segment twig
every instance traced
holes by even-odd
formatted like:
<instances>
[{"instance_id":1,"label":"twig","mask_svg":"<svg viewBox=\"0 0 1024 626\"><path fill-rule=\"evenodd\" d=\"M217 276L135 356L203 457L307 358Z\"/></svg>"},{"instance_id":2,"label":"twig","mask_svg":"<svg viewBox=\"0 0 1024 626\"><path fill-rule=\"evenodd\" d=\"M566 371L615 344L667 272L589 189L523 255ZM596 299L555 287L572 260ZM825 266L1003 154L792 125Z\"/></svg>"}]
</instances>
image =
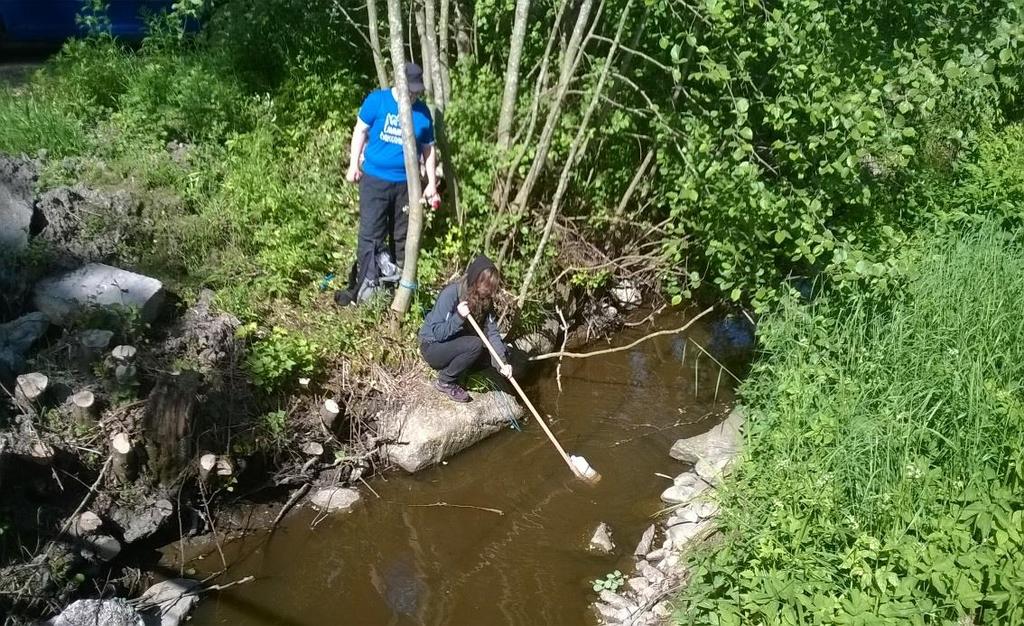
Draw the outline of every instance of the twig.
<instances>
[{"instance_id":1,"label":"twig","mask_svg":"<svg viewBox=\"0 0 1024 626\"><path fill-rule=\"evenodd\" d=\"M625 327L634 327L642 325L652 320L656 316L662 312L666 307L664 304L657 309L653 311L643 319L637 322L624 322L623 325Z\"/></svg>"},{"instance_id":2,"label":"twig","mask_svg":"<svg viewBox=\"0 0 1024 626\"><path fill-rule=\"evenodd\" d=\"M87 493L76 509L65 521L62 525L58 535L63 535L69 530L75 519L85 508L103 480L113 460L113 455L109 456L101 469L99 474Z\"/></svg>"},{"instance_id":3,"label":"twig","mask_svg":"<svg viewBox=\"0 0 1024 626\"><path fill-rule=\"evenodd\" d=\"M684 325L678 328L651 333L625 346L607 349L598 350L585 353L578 353L561 351L534 356L529 358L530 361L536 361L554 358L560 358L564 357L573 358L584 358L622 351L631 349L637 345L658 336L677 334L686 330L704 316L710 313L715 309L713 305L700 313Z\"/></svg>"},{"instance_id":4,"label":"twig","mask_svg":"<svg viewBox=\"0 0 1024 626\"><path fill-rule=\"evenodd\" d=\"M291 508L309 491L311 487L310 483L307 482L295 491L277 515L271 526L271 530L275 529L280 522Z\"/></svg>"},{"instance_id":5,"label":"twig","mask_svg":"<svg viewBox=\"0 0 1024 626\"><path fill-rule=\"evenodd\" d=\"M697 342L691 338L688 338L691 342L723 370L733 378L737 382L742 382L740 378L732 372L714 357L705 349Z\"/></svg>"},{"instance_id":6,"label":"twig","mask_svg":"<svg viewBox=\"0 0 1024 626\"><path fill-rule=\"evenodd\" d=\"M361 475L359 479L378 499L381 499L381 497L365 480Z\"/></svg>"},{"instance_id":7,"label":"twig","mask_svg":"<svg viewBox=\"0 0 1024 626\"><path fill-rule=\"evenodd\" d=\"M559 317L561 324L563 336L559 352L564 352L569 334L569 328L560 307L556 307L556 311ZM556 380L558 389L560 393L562 392L561 375L562 358L559 358L559 362L556 368Z\"/></svg>"},{"instance_id":8,"label":"twig","mask_svg":"<svg viewBox=\"0 0 1024 626\"><path fill-rule=\"evenodd\" d=\"M503 511L494 508L473 506L474 505L468 505L452 504L445 502L434 502L436 503L424 504L405 504L409 507L419 507L423 508L430 507L448 507L473 509L495 513L502 516L504 515Z\"/></svg>"}]
</instances>

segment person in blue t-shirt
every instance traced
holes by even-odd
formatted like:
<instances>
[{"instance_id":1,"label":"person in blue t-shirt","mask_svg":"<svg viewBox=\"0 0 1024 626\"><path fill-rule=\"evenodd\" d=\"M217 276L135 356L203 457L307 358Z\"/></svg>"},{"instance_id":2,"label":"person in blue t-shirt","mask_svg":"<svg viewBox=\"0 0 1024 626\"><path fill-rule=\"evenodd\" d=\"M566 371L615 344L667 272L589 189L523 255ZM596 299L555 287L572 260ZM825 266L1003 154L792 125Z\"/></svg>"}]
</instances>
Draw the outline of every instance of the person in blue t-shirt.
<instances>
[{"instance_id":1,"label":"person in blue t-shirt","mask_svg":"<svg viewBox=\"0 0 1024 626\"><path fill-rule=\"evenodd\" d=\"M408 191L396 86L372 91L362 103L351 139L350 161L345 180L359 185L359 205L360 215L356 257L347 288L335 293L335 303L345 306L370 299L383 282L398 282L403 264L408 221ZM416 63L406 63L405 70L412 110L414 133L418 150L425 163L427 183L422 193L426 199L433 200L437 195L436 164L433 123L429 109L418 97L424 92L423 71Z\"/></svg>"}]
</instances>

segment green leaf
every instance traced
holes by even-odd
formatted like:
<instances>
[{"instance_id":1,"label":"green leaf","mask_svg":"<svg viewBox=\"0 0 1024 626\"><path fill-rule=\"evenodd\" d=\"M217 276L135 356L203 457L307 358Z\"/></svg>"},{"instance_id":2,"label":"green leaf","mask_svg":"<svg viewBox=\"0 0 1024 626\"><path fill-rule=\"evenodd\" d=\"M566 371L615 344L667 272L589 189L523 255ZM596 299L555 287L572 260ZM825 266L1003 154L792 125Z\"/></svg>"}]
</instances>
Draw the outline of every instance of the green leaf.
<instances>
[{"instance_id":1,"label":"green leaf","mask_svg":"<svg viewBox=\"0 0 1024 626\"><path fill-rule=\"evenodd\" d=\"M730 296L732 300L738 302L742 295L742 289L738 288L733 289Z\"/></svg>"},{"instance_id":2,"label":"green leaf","mask_svg":"<svg viewBox=\"0 0 1024 626\"><path fill-rule=\"evenodd\" d=\"M735 104L735 109L740 113L744 113L748 111L749 107L749 103L747 99L742 97L736 99Z\"/></svg>"}]
</instances>

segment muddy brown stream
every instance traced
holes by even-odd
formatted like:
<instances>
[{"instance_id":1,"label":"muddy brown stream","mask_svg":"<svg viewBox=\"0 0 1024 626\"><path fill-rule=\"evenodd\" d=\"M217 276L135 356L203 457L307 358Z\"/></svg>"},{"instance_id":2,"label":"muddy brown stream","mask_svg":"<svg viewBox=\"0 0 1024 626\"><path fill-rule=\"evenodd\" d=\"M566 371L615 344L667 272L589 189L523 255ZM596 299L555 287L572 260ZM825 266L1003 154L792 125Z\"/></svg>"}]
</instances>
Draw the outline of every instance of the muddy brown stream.
<instances>
[{"instance_id":1,"label":"muddy brown stream","mask_svg":"<svg viewBox=\"0 0 1024 626\"><path fill-rule=\"evenodd\" d=\"M251 574L256 579L200 602L192 621L195 625L312 625L317 624L384 625L593 625L588 605L594 597L590 581L618 568L625 572L633 565L632 552L653 515L662 507L658 494L671 483L656 473L674 476L685 468L667 454L675 439L707 430L732 404L732 380L702 354L682 336L660 336L630 350L562 363L560 393L553 366L543 368L526 387L541 413L551 415L550 424L568 452L584 455L604 476L595 487L575 480L536 424L526 422L521 433L509 428L437 467L412 476L393 473L370 481L379 498L363 488L363 499L350 511L331 516L310 527L318 515L308 508L293 512L272 536L263 532L224 546L232 580ZM617 547L614 555L596 555L587 551L589 536L600 521L610 524ZM628 343L652 331L648 326L623 330L611 343L595 342L586 351ZM710 324L693 326L689 336L706 347L712 343ZM679 316L659 318L657 328L681 326ZM211 554L197 568L219 570L219 558Z\"/></svg>"}]
</instances>

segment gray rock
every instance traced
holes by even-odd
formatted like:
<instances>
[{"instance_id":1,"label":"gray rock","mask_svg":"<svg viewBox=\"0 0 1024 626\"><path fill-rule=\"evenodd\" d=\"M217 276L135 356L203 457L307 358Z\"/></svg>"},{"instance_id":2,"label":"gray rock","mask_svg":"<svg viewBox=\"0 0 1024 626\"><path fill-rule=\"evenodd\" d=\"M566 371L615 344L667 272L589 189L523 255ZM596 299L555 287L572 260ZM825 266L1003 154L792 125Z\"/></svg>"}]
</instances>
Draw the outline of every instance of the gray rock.
<instances>
[{"instance_id":1,"label":"gray rock","mask_svg":"<svg viewBox=\"0 0 1024 626\"><path fill-rule=\"evenodd\" d=\"M80 184L72 187L61 186L43 192L36 203L37 214L42 227L38 236L49 243L49 247L55 254L57 266L70 269L89 262L107 262L113 260L126 244L130 237L137 234L139 205L130 192L122 189L111 193L90 188Z\"/></svg>"},{"instance_id":2,"label":"gray rock","mask_svg":"<svg viewBox=\"0 0 1024 626\"><path fill-rule=\"evenodd\" d=\"M608 589L603 589L599 594L600 600L605 603L617 609L623 609L629 612L636 610L636 604L630 601L621 595Z\"/></svg>"},{"instance_id":3,"label":"gray rock","mask_svg":"<svg viewBox=\"0 0 1024 626\"><path fill-rule=\"evenodd\" d=\"M49 325L47 317L43 313L35 312L21 317L13 321L0 325L0 379L15 375L24 369L24 358L34 343L44 335Z\"/></svg>"},{"instance_id":4,"label":"gray rock","mask_svg":"<svg viewBox=\"0 0 1024 626\"><path fill-rule=\"evenodd\" d=\"M611 537L611 529L606 523L602 522L596 528L590 540L589 546L591 550L609 554L615 549L615 545Z\"/></svg>"},{"instance_id":5,"label":"gray rock","mask_svg":"<svg viewBox=\"0 0 1024 626\"><path fill-rule=\"evenodd\" d=\"M661 499L665 502L671 504L681 504L689 502L709 488L707 483L702 481L695 484L689 485L685 484L679 485L674 485L666 489L661 495Z\"/></svg>"},{"instance_id":6,"label":"gray rock","mask_svg":"<svg viewBox=\"0 0 1024 626\"><path fill-rule=\"evenodd\" d=\"M703 457L696 463L695 468L696 473L702 478L712 484L717 485L721 479L730 469L735 459L735 454L727 454L719 451L711 455Z\"/></svg>"},{"instance_id":7,"label":"gray rock","mask_svg":"<svg viewBox=\"0 0 1024 626\"><path fill-rule=\"evenodd\" d=\"M652 608L652 612L656 617L664 619L668 617L672 614L672 610L667 601L664 601L657 604Z\"/></svg>"},{"instance_id":8,"label":"gray rock","mask_svg":"<svg viewBox=\"0 0 1024 626\"><path fill-rule=\"evenodd\" d=\"M656 530L655 525L651 524L644 532L633 554L638 557L644 557L650 550Z\"/></svg>"},{"instance_id":9,"label":"gray rock","mask_svg":"<svg viewBox=\"0 0 1024 626\"><path fill-rule=\"evenodd\" d=\"M740 451L742 443L742 436L741 431L745 420L741 408L736 406L724 421L702 434L692 437L677 440L670 450L670 456L685 463L696 464L701 458L714 454L723 454L734 456Z\"/></svg>"},{"instance_id":10,"label":"gray rock","mask_svg":"<svg viewBox=\"0 0 1024 626\"><path fill-rule=\"evenodd\" d=\"M665 573L652 565L647 560L642 560L638 562L637 571L653 585L660 583L661 581L665 579Z\"/></svg>"},{"instance_id":11,"label":"gray rock","mask_svg":"<svg viewBox=\"0 0 1024 626\"><path fill-rule=\"evenodd\" d=\"M610 292L612 296L620 305L631 308L639 305L642 301L642 295L639 289L634 286L630 281L623 281L620 285L611 289Z\"/></svg>"},{"instance_id":12,"label":"gray rock","mask_svg":"<svg viewBox=\"0 0 1024 626\"><path fill-rule=\"evenodd\" d=\"M642 595L645 591L651 587L651 583L644 576L637 576L639 577L634 577L627 580L627 586L634 592Z\"/></svg>"},{"instance_id":13,"label":"gray rock","mask_svg":"<svg viewBox=\"0 0 1024 626\"><path fill-rule=\"evenodd\" d=\"M717 502L709 501L698 503L697 508L697 514L702 519L708 519L716 517L719 514L720 508Z\"/></svg>"},{"instance_id":14,"label":"gray rock","mask_svg":"<svg viewBox=\"0 0 1024 626\"><path fill-rule=\"evenodd\" d=\"M114 598L103 600L77 600L67 607L61 614L44 623L48 626L145 626L144 621L137 611L128 604L126 600L119 598Z\"/></svg>"},{"instance_id":15,"label":"gray rock","mask_svg":"<svg viewBox=\"0 0 1024 626\"><path fill-rule=\"evenodd\" d=\"M166 626L177 626L184 621L200 598L194 592L200 585L198 581L187 579L171 579L154 584L142 594L139 600L144 615L153 625Z\"/></svg>"},{"instance_id":16,"label":"gray rock","mask_svg":"<svg viewBox=\"0 0 1024 626\"><path fill-rule=\"evenodd\" d=\"M96 533L102 525L102 520L94 513L90 511L85 511L77 516L72 522L68 530L69 534L75 537L85 537Z\"/></svg>"},{"instance_id":17,"label":"gray rock","mask_svg":"<svg viewBox=\"0 0 1024 626\"><path fill-rule=\"evenodd\" d=\"M0 161L0 254L21 252L28 246L31 224L34 211L34 187L36 176L36 166L28 159L1 156Z\"/></svg>"},{"instance_id":18,"label":"gray rock","mask_svg":"<svg viewBox=\"0 0 1024 626\"><path fill-rule=\"evenodd\" d=\"M85 546L83 551L86 556L91 555L103 562L109 562L115 559L119 554L122 548L120 542L115 538L108 535L93 535L82 540Z\"/></svg>"},{"instance_id":19,"label":"gray rock","mask_svg":"<svg viewBox=\"0 0 1024 626\"><path fill-rule=\"evenodd\" d=\"M357 490L348 488L333 487L331 488L321 489L311 496L310 501L313 506L322 511L330 513L349 509L352 505L360 499L360 495Z\"/></svg>"},{"instance_id":20,"label":"gray rock","mask_svg":"<svg viewBox=\"0 0 1024 626\"><path fill-rule=\"evenodd\" d=\"M141 318L145 323L155 320L164 299L163 284L152 278L103 264L92 263L72 272L48 278L37 283L33 293L35 306L47 316L51 322L62 325L69 321L70 317L84 306L104 306L121 305L139 309Z\"/></svg>"},{"instance_id":21,"label":"gray rock","mask_svg":"<svg viewBox=\"0 0 1024 626\"><path fill-rule=\"evenodd\" d=\"M604 623L609 624L617 624L622 623L629 619L629 612L623 609L617 608L602 602L594 603L595 610Z\"/></svg>"},{"instance_id":22,"label":"gray rock","mask_svg":"<svg viewBox=\"0 0 1024 626\"><path fill-rule=\"evenodd\" d=\"M151 504L136 508L127 509L123 508L115 509L111 514L111 519L122 528L125 541L129 544L134 543L152 536L161 530L174 513L174 506L168 499L159 499Z\"/></svg>"},{"instance_id":23,"label":"gray rock","mask_svg":"<svg viewBox=\"0 0 1024 626\"><path fill-rule=\"evenodd\" d=\"M665 558L666 554L667 554L665 548L659 548L649 552L645 555L647 560L652 563L655 562L660 561Z\"/></svg>"},{"instance_id":24,"label":"gray rock","mask_svg":"<svg viewBox=\"0 0 1024 626\"><path fill-rule=\"evenodd\" d=\"M668 538L670 539L675 550L678 550L686 547L696 538L711 528L711 522L706 522L688 523L684 523L668 528L666 532Z\"/></svg>"},{"instance_id":25,"label":"gray rock","mask_svg":"<svg viewBox=\"0 0 1024 626\"><path fill-rule=\"evenodd\" d=\"M380 439L387 442L383 452L387 460L412 473L441 462L466 448L507 427L513 417L517 419L522 416L522 408L513 397L502 391L491 391L483 393L472 393L472 402L456 404L424 382L409 390L407 404L395 414L382 417Z\"/></svg>"}]
</instances>

